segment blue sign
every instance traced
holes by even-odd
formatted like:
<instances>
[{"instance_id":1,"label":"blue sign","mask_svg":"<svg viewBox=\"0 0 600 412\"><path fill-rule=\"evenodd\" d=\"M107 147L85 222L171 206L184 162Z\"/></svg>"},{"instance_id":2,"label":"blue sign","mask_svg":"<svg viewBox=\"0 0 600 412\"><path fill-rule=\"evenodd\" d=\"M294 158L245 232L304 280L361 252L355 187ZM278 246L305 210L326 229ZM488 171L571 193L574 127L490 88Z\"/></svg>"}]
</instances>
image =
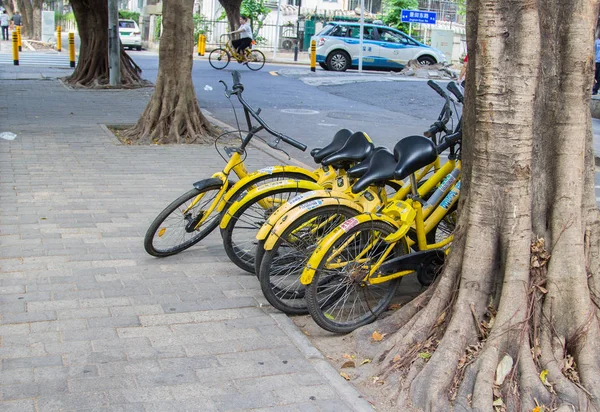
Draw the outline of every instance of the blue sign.
<instances>
[{"instance_id":1,"label":"blue sign","mask_svg":"<svg viewBox=\"0 0 600 412\"><path fill-rule=\"evenodd\" d=\"M436 20L437 14L436 12L423 11L417 10L401 10L401 22L413 23L436 24Z\"/></svg>"}]
</instances>

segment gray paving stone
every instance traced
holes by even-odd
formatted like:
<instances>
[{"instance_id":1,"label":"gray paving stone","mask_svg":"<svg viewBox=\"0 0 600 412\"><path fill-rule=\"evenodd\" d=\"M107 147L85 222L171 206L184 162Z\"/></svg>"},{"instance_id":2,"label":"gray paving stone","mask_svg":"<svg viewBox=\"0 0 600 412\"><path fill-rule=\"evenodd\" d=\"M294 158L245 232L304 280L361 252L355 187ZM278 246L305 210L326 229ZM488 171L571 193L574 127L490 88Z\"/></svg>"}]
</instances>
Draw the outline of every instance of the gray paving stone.
<instances>
[{"instance_id":1,"label":"gray paving stone","mask_svg":"<svg viewBox=\"0 0 600 412\"><path fill-rule=\"evenodd\" d=\"M25 399L30 398L49 395L60 396L68 391L66 380L55 380L42 383L29 383L14 385L4 385L0 388L3 400Z\"/></svg>"},{"instance_id":2,"label":"gray paving stone","mask_svg":"<svg viewBox=\"0 0 600 412\"><path fill-rule=\"evenodd\" d=\"M198 401L193 399L186 401L155 402L153 403L144 403L145 412L162 412L166 411L189 412L194 412L203 411L210 412L218 410L212 401L206 399L199 403Z\"/></svg>"},{"instance_id":3,"label":"gray paving stone","mask_svg":"<svg viewBox=\"0 0 600 412\"><path fill-rule=\"evenodd\" d=\"M25 358L3 359L2 362L2 369L5 370L20 368L30 368L48 366L62 366L63 364L62 357L58 356L45 356L41 357L29 357Z\"/></svg>"},{"instance_id":4,"label":"gray paving stone","mask_svg":"<svg viewBox=\"0 0 600 412\"><path fill-rule=\"evenodd\" d=\"M95 392L118 388L123 389L132 388L136 386L135 379L130 376L112 376L108 377L94 377L79 379L69 379L69 390L74 393L83 392Z\"/></svg>"},{"instance_id":5,"label":"gray paving stone","mask_svg":"<svg viewBox=\"0 0 600 412\"><path fill-rule=\"evenodd\" d=\"M55 311L43 311L41 312L30 312L14 314L8 313L4 314L1 319L1 323L6 324L30 323L36 322L56 320L57 316Z\"/></svg>"},{"instance_id":6,"label":"gray paving stone","mask_svg":"<svg viewBox=\"0 0 600 412\"><path fill-rule=\"evenodd\" d=\"M88 393L65 394L59 397L50 395L45 396L41 396L37 399L38 411L41 412L58 412L74 410L80 410L108 406L107 396L103 393Z\"/></svg>"},{"instance_id":7,"label":"gray paving stone","mask_svg":"<svg viewBox=\"0 0 600 412\"><path fill-rule=\"evenodd\" d=\"M4 412L37 412L35 405L35 401L32 399L22 399L24 400L6 401L0 401L0 409Z\"/></svg>"}]
</instances>

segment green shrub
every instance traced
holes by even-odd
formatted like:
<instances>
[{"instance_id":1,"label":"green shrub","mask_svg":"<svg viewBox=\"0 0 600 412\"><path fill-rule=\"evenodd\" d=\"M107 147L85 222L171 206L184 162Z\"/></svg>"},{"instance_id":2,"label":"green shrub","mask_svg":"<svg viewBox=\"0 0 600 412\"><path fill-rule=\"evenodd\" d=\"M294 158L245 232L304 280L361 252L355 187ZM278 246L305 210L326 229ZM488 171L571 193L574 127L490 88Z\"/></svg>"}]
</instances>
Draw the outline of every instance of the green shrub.
<instances>
[{"instance_id":1,"label":"green shrub","mask_svg":"<svg viewBox=\"0 0 600 412\"><path fill-rule=\"evenodd\" d=\"M137 23L139 23L140 12L134 12L126 10L119 10L119 18L122 19L129 19L133 20Z\"/></svg>"}]
</instances>

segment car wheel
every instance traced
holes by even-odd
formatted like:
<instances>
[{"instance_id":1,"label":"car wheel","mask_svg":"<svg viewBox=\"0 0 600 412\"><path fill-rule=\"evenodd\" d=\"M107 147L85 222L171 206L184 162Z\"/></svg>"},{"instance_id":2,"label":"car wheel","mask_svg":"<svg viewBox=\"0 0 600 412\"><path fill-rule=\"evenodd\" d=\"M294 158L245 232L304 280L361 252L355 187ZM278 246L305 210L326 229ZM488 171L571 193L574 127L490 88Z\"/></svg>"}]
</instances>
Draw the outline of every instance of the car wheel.
<instances>
[{"instance_id":1,"label":"car wheel","mask_svg":"<svg viewBox=\"0 0 600 412\"><path fill-rule=\"evenodd\" d=\"M319 63L320 67L325 70L329 70L329 68L326 63L320 62Z\"/></svg>"},{"instance_id":2,"label":"car wheel","mask_svg":"<svg viewBox=\"0 0 600 412\"><path fill-rule=\"evenodd\" d=\"M137 51L141 51L142 49L142 47L141 46L137 46L136 49Z\"/></svg>"},{"instance_id":3,"label":"car wheel","mask_svg":"<svg viewBox=\"0 0 600 412\"><path fill-rule=\"evenodd\" d=\"M436 60L433 58L429 56L421 56L416 60L422 65L431 65L436 64Z\"/></svg>"},{"instance_id":4,"label":"car wheel","mask_svg":"<svg viewBox=\"0 0 600 412\"><path fill-rule=\"evenodd\" d=\"M350 57L346 52L341 50L337 50L329 54L327 61L327 65L329 70L336 71L345 71L349 68L350 64Z\"/></svg>"}]
</instances>

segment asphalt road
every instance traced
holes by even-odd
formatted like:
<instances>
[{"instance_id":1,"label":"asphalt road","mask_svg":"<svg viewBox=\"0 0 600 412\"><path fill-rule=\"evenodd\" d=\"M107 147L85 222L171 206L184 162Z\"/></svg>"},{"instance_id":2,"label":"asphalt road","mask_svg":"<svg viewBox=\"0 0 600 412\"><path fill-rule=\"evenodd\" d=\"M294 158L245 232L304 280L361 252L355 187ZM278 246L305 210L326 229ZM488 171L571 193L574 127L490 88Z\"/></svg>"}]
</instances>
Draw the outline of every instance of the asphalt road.
<instances>
[{"instance_id":1,"label":"asphalt road","mask_svg":"<svg viewBox=\"0 0 600 412\"><path fill-rule=\"evenodd\" d=\"M415 134L422 134L437 118L444 102L424 81L400 81L398 75L381 72L360 73L353 71L334 73L324 71L319 68L312 74L306 66L300 66L268 63L257 73L233 61L225 70L214 70L206 59L194 60L193 79L200 107L218 119L232 125L237 123L230 103L225 97L219 79L231 84L231 72L239 69L245 89L243 98L254 107L262 109L261 116L276 130L308 145L309 149L325 145L340 128L366 132L376 144L392 148L401 138ZM130 54L142 68L144 78L154 82L158 72L158 57L148 52L131 52ZM312 165L310 156L286 145L280 144L290 155ZM600 206L600 169L597 168L595 194ZM594 129L600 130L600 121L594 119ZM238 119L243 123L242 111L238 109ZM234 106L240 108L239 103L234 100ZM444 89L446 83L440 82Z\"/></svg>"}]
</instances>

